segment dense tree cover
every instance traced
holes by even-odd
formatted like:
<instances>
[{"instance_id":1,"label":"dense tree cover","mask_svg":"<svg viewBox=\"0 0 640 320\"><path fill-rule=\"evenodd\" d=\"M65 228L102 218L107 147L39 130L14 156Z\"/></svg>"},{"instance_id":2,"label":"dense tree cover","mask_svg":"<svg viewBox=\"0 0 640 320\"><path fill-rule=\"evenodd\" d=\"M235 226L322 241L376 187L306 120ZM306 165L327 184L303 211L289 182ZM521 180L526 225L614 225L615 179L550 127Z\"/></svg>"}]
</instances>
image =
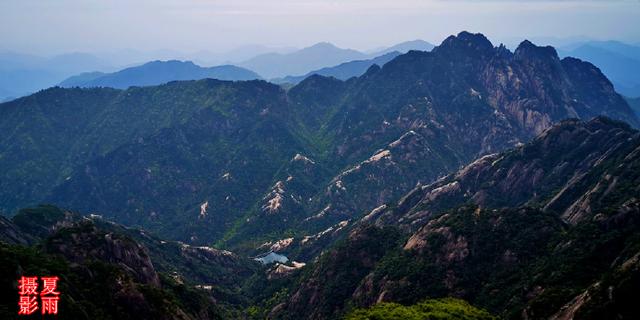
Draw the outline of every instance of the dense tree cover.
<instances>
[{"instance_id":1,"label":"dense tree cover","mask_svg":"<svg viewBox=\"0 0 640 320\"><path fill-rule=\"evenodd\" d=\"M54 275L60 277L58 290L61 294L58 317L73 319L173 319L185 312L194 317L200 313L205 314L212 318L224 319L225 310L213 306L203 294L180 284L169 278L164 278L162 288L135 282L125 271L115 265L97 261L88 261L80 265L71 266L63 257L47 254L36 248L7 245L0 242L0 271L4 275L0 283L0 318L5 319L24 318L17 315L18 307L18 299L17 280L22 276L47 276Z\"/></svg>"},{"instance_id":2,"label":"dense tree cover","mask_svg":"<svg viewBox=\"0 0 640 320\"><path fill-rule=\"evenodd\" d=\"M239 318L253 296L245 296L241 291L243 282L252 275L259 276L257 265L231 254L209 248L187 247L177 243L160 240L140 230L127 228L98 218L88 219L76 213L64 211L52 206L41 206L22 210L10 222L32 245L12 245L0 240L0 272L6 275L0 283L0 319L11 319L17 317L18 298L17 281L21 276L43 276L54 275L60 277L60 317L74 319L220 319Z\"/></svg>"},{"instance_id":3,"label":"dense tree cover","mask_svg":"<svg viewBox=\"0 0 640 320\"><path fill-rule=\"evenodd\" d=\"M449 299L440 299L428 300L412 305L406 306L395 303L380 303L368 308L357 309L347 314L344 318L346 320L455 320L491 320L496 318L486 311L478 309L461 300L448 298Z\"/></svg>"}]
</instances>

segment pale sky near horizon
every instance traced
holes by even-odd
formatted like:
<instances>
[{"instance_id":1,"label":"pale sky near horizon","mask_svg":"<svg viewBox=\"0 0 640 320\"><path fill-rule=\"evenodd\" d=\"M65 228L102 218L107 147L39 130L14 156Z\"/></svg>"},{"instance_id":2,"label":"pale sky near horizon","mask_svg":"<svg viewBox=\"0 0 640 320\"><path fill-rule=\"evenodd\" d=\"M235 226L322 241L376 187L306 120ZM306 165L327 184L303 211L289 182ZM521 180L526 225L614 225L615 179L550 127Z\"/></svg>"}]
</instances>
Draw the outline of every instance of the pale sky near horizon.
<instances>
[{"instance_id":1,"label":"pale sky near horizon","mask_svg":"<svg viewBox=\"0 0 640 320\"><path fill-rule=\"evenodd\" d=\"M0 51L14 51L45 55L66 52L100 52L125 49L148 50L168 49L184 52L200 51L223 52L239 46L252 44L303 47L322 41L331 42L341 47L365 50L413 39L422 39L438 44L447 36L465 30L484 33L495 43L527 38L555 37L559 38L582 37L603 40L619 40L631 43L640 43L640 0L343 0L339 1L319 0L34 0L0 0Z\"/></svg>"}]
</instances>

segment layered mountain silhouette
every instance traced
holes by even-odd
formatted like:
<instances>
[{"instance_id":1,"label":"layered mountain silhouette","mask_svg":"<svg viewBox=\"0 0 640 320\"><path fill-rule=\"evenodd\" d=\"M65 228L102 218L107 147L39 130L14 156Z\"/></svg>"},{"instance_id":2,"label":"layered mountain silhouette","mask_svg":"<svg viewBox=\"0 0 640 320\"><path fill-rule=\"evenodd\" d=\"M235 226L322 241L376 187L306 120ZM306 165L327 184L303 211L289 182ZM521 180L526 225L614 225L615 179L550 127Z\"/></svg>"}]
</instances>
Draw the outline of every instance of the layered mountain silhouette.
<instances>
[{"instance_id":1,"label":"layered mountain silhouette","mask_svg":"<svg viewBox=\"0 0 640 320\"><path fill-rule=\"evenodd\" d=\"M37 266L66 275L75 270L85 278L68 280L79 315L88 304L112 317L143 313L166 301L171 307L168 318L242 317L296 319L340 318L357 307L351 315L385 312L417 312L435 303L445 314L461 308L478 319L492 316L458 300L424 300L439 297L457 297L500 317L574 319L633 318L639 275L639 150L638 117L601 71L589 62L569 57L560 59L555 49L523 41L514 52L493 44L483 35L464 32L446 39L431 51L408 51L381 65L371 64L362 75L345 80L313 74L289 89L263 81L190 80L127 88L52 88L0 105L0 202L4 215L16 217L0 220L0 239L44 256ZM141 309L108 310L79 284L96 276L104 286L107 301L137 297ZM3 244L9 273L33 257ZM89 215L84 217L55 207L21 210L39 203L49 203ZM82 272L95 262L111 277ZM275 264L261 267L246 257L273 258ZM398 302L407 306L383 305L366 310L377 302Z\"/></svg>"},{"instance_id":2,"label":"layered mountain silhouette","mask_svg":"<svg viewBox=\"0 0 640 320\"><path fill-rule=\"evenodd\" d=\"M287 73L285 77L279 76L271 76L271 81L275 83L281 83L296 84L308 77L315 74L331 77L343 80L362 75L369 67L375 64L381 66L394 58L398 55L412 50L421 51L430 51L434 46L426 41L420 40L414 40L397 44L387 48L376 50L367 54L357 52L353 50L346 50L337 48L329 43L320 43L287 55L269 55L259 56L255 58L268 57L275 60L266 63L278 65L284 65L280 67L287 68L288 62L283 60L291 59L301 66L297 70ZM270 68L274 68L271 64Z\"/></svg>"},{"instance_id":3,"label":"layered mountain silhouette","mask_svg":"<svg viewBox=\"0 0 640 320\"><path fill-rule=\"evenodd\" d=\"M311 76L287 92L274 85L259 81L233 83L213 80L174 82L158 87L133 88L125 91L110 89L51 89L1 106L3 132L11 132L2 142L2 204L8 212L43 200L86 212L98 212L123 223L141 225L170 238L199 243L222 241L241 246L248 239L267 239L277 230L292 228L296 233L317 232L358 215L408 191L418 182L428 183L483 154L499 151L530 139L556 122L569 117L589 119L600 114L627 121L636 127L639 122L627 104L613 89L610 82L592 64L571 58L559 59L554 49L523 42L514 53L491 44L483 35L463 33L449 38L431 52L412 51L347 82L319 76ZM295 172L299 159L308 159L311 167L289 177L286 172ZM207 202L211 211L201 214L200 206Z\"/></svg>"},{"instance_id":4,"label":"layered mountain silhouette","mask_svg":"<svg viewBox=\"0 0 640 320\"><path fill-rule=\"evenodd\" d=\"M327 77L333 77L340 80L347 80L350 78L359 76L365 73L371 66L375 65L382 66L402 53L396 51L392 51L375 58L366 60L358 60L347 62L331 67L327 67L317 70L312 71L302 76L289 76L277 79L272 79L271 82L278 83L285 83L296 84L313 75L319 75Z\"/></svg>"},{"instance_id":5,"label":"layered mountain silhouette","mask_svg":"<svg viewBox=\"0 0 640 320\"><path fill-rule=\"evenodd\" d=\"M371 53L369 53L373 56L379 56L394 52L406 53L413 50L416 51L430 51L436 46L424 40L412 40L410 41L406 41Z\"/></svg>"},{"instance_id":6,"label":"layered mountain silhouette","mask_svg":"<svg viewBox=\"0 0 640 320\"><path fill-rule=\"evenodd\" d=\"M9 52L2 52L0 55L0 101L7 99L16 98L55 85L66 78L75 74L89 70L95 70L108 71L114 68L109 62L90 54L82 53L72 53L59 55L48 58L24 54Z\"/></svg>"},{"instance_id":7,"label":"layered mountain silhouette","mask_svg":"<svg viewBox=\"0 0 640 320\"><path fill-rule=\"evenodd\" d=\"M580 45L576 47L561 51L561 55L575 57L589 61L601 69L604 74L612 81L617 91L624 95L632 97L640 97L640 80L637 75L640 71L640 47L613 41L600 42L596 41L592 41Z\"/></svg>"},{"instance_id":8,"label":"layered mountain silhouette","mask_svg":"<svg viewBox=\"0 0 640 320\"><path fill-rule=\"evenodd\" d=\"M61 82L59 86L66 87L107 87L123 89L133 86L144 86L157 85L172 81L187 80L197 80L207 78L232 81L260 79L259 75L249 70L231 65L226 65L211 67L201 67L189 61L169 60L171 61L155 61L146 63L140 66L127 68L117 72L111 73L90 72L71 77Z\"/></svg>"},{"instance_id":9,"label":"layered mountain silhouette","mask_svg":"<svg viewBox=\"0 0 640 320\"><path fill-rule=\"evenodd\" d=\"M290 75L299 75L306 74L307 72L329 66L333 66L348 61L366 59L367 55L355 50L339 48L330 43L324 42L290 53L272 53L262 54L240 63L238 65L254 71L267 79L272 78L284 77Z\"/></svg>"}]
</instances>

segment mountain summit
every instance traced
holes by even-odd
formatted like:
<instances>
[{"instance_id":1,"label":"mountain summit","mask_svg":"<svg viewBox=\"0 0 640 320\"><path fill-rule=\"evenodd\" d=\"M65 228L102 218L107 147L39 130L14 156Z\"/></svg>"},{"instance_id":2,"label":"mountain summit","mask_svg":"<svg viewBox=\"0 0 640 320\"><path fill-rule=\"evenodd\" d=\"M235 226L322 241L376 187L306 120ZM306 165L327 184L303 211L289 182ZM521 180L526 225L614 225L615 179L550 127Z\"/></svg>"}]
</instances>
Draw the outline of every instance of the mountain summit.
<instances>
[{"instance_id":1,"label":"mountain summit","mask_svg":"<svg viewBox=\"0 0 640 320\"><path fill-rule=\"evenodd\" d=\"M460 54L460 53L471 52L478 54L491 55L494 53L494 48L491 42L482 34L478 33L474 34L469 32L464 31L455 36L451 36L447 38L438 46L434 49L440 52L446 52Z\"/></svg>"}]
</instances>

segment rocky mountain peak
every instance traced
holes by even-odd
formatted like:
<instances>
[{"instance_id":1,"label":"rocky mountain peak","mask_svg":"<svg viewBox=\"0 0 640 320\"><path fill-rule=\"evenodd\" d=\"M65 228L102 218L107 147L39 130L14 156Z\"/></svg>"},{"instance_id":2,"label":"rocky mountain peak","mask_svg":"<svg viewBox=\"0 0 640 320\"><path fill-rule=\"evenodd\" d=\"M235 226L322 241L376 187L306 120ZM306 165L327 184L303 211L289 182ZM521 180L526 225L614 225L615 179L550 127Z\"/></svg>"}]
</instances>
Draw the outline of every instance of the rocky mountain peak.
<instances>
[{"instance_id":1,"label":"rocky mountain peak","mask_svg":"<svg viewBox=\"0 0 640 320\"><path fill-rule=\"evenodd\" d=\"M513 53L503 44L501 43L496 49L497 55L502 58L507 59L509 59L513 57Z\"/></svg>"},{"instance_id":2,"label":"rocky mountain peak","mask_svg":"<svg viewBox=\"0 0 640 320\"><path fill-rule=\"evenodd\" d=\"M515 51L514 54L515 59L520 60L532 59L541 60L548 60L559 61L559 58L557 52L554 47L550 46L538 46L527 40L522 41Z\"/></svg>"},{"instance_id":3,"label":"rocky mountain peak","mask_svg":"<svg viewBox=\"0 0 640 320\"><path fill-rule=\"evenodd\" d=\"M446 53L459 52L475 55L486 56L490 55L494 53L494 49L493 45L483 34L479 33L474 34L466 31L462 31L456 36L451 36L444 40L439 47L434 48L433 52L442 52Z\"/></svg>"}]
</instances>

